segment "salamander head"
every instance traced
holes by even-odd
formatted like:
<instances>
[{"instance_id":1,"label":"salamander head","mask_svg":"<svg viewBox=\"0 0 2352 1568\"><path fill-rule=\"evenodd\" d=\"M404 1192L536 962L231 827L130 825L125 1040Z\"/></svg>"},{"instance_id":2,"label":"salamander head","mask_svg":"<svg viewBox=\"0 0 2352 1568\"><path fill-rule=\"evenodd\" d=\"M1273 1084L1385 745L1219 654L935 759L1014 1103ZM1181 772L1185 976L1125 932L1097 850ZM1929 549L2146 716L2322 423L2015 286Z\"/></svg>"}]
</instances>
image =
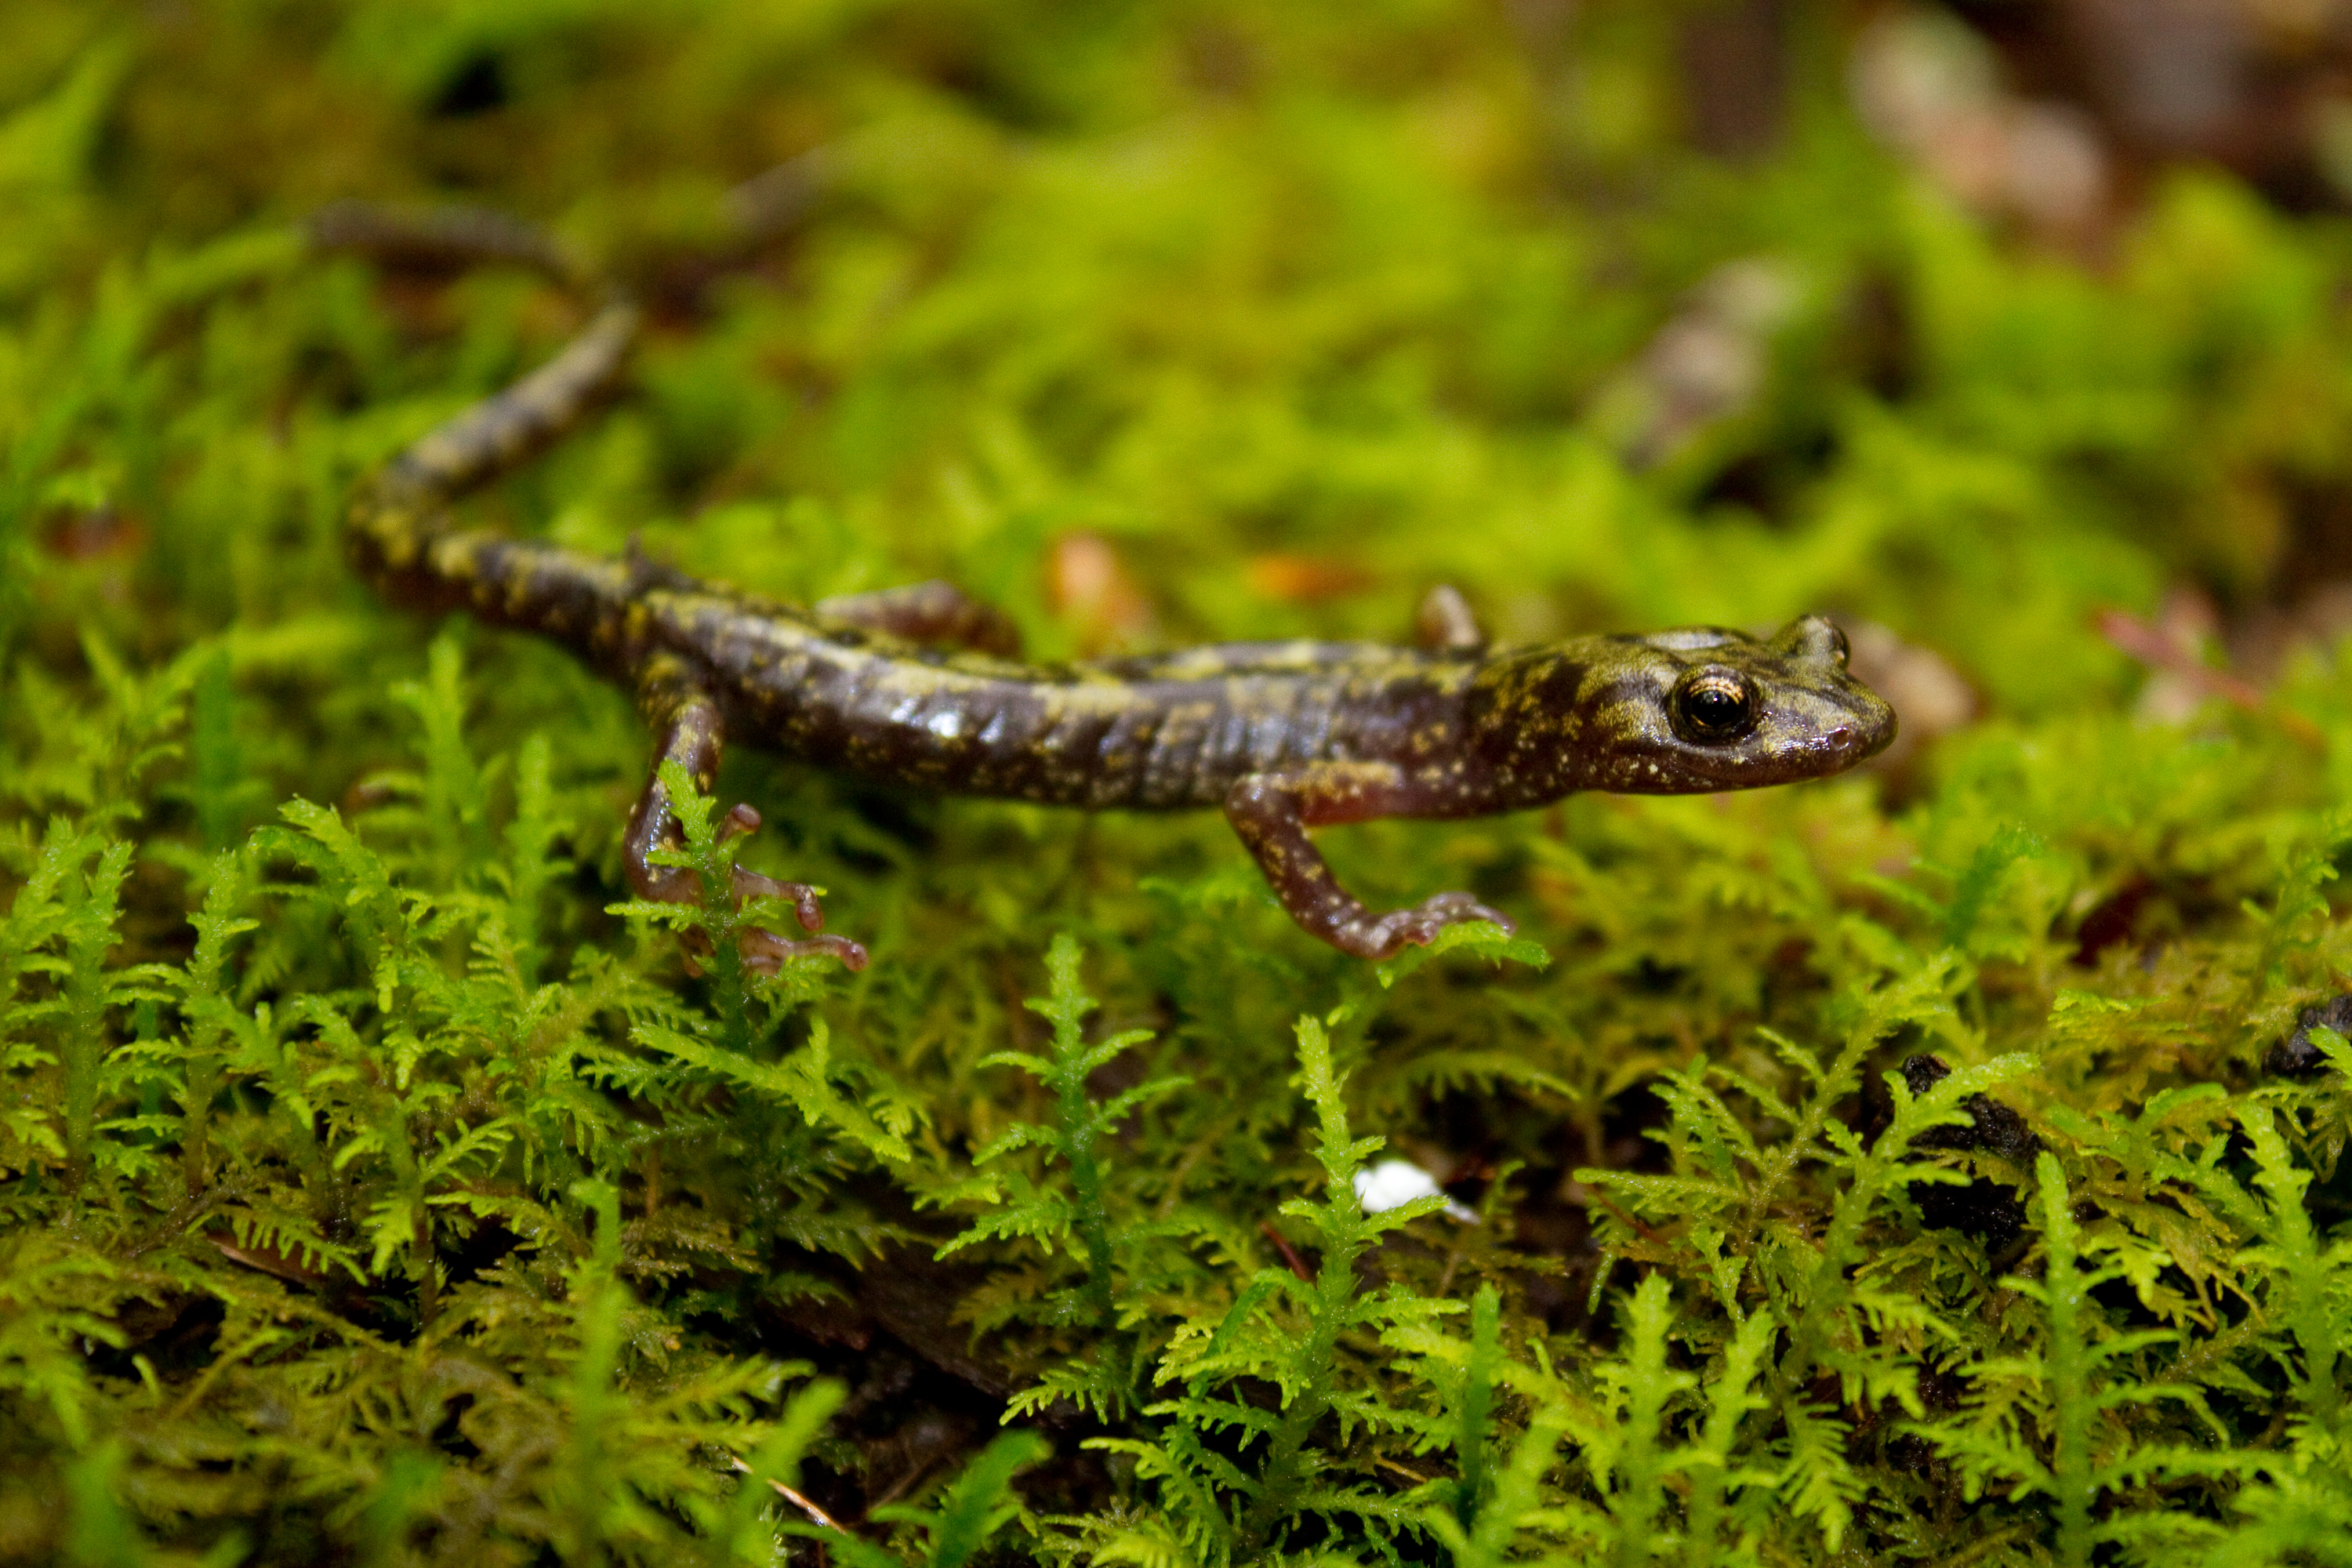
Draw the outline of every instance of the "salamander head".
<instances>
[{"instance_id":1,"label":"salamander head","mask_svg":"<svg viewBox=\"0 0 2352 1568\"><path fill-rule=\"evenodd\" d=\"M1483 752L1496 762L1508 762L1542 797L1582 788L1643 794L1705 793L1776 784L1837 773L1884 749L1895 736L1895 717L1887 704L1847 672L1847 639L1822 617L1805 616L1766 641L1720 628L1687 628L1639 637L1598 638L1525 654L1503 662L1475 722Z\"/></svg>"}]
</instances>

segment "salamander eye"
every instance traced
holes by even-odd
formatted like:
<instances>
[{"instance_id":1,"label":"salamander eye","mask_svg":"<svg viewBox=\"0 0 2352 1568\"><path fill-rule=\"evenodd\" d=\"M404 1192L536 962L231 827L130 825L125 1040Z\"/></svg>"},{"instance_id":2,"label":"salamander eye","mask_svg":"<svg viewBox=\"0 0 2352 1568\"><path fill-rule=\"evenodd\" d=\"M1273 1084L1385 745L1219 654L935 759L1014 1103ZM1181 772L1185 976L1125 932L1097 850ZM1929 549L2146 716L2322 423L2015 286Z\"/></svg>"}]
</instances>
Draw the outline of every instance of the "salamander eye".
<instances>
[{"instance_id":1,"label":"salamander eye","mask_svg":"<svg viewBox=\"0 0 2352 1568\"><path fill-rule=\"evenodd\" d=\"M1676 728L1689 741L1717 743L1738 739L1754 726L1756 705L1753 690L1747 679L1732 671L1705 668L1685 679L1675 695L1673 707Z\"/></svg>"}]
</instances>

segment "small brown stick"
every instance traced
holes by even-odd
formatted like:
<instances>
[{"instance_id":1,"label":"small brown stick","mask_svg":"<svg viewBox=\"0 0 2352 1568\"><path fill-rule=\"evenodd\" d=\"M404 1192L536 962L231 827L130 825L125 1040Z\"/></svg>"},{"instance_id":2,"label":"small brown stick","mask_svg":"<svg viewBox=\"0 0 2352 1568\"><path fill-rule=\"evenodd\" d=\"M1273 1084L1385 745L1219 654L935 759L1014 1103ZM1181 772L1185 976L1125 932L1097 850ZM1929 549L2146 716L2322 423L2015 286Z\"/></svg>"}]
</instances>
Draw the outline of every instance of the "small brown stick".
<instances>
[{"instance_id":1,"label":"small brown stick","mask_svg":"<svg viewBox=\"0 0 2352 1568\"><path fill-rule=\"evenodd\" d=\"M1656 1230L1611 1200L1606 1194L1580 1183L1575 1183L1571 1201L1580 1199L1590 1205L1596 1205L1628 1227L1644 1240L1655 1245L1664 1246L1664 1240Z\"/></svg>"},{"instance_id":2,"label":"small brown stick","mask_svg":"<svg viewBox=\"0 0 2352 1568\"><path fill-rule=\"evenodd\" d=\"M2113 647L2155 669L2181 678L2209 696L2219 698L2245 711L2268 716L2291 738L2310 749L2325 751L2326 741L2320 728L2305 717L2271 702L2260 689L2235 675L2202 664L2189 650L2155 626L2122 610L2111 607L2098 611L2094 620L2099 632Z\"/></svg>"},{"instance_id":3,"label":"small brown stick","mask_svg":"<svg viewBox=\"0 0 2352 1568\"><path fill-rule=\"evenodd\" d=\"M816 1525L845 1534L850 1533L818 1505L803 1494L782 1481L771 1478L767 1483L773 1490L798 1508ZM740 1457L730 1456L733 1468L740 1473L750 1473L752 1468Z\"/></svg>"},{"instance_id":4,"label":"small brown stick","mask_svg":"<svg viewBox=\"0 0 2352 1568\"><path fill-rule=\"evenodd\" d=\"M780 1480L771 1479L769 1484L772 1489L800 1509L818 1526L845 1534L850 1533L811 1500Z\"/></svg>"},{"instance_id":5,"label":"small brown stick","mask_svg":"<svg viewBox=\"0 0 2352 1568\"><path fill-rule=\"evenodd\" d=\"M1303 1281L1312 1283L1314 1277L1297 1252L1268 1221L1261 1221L1260 1230L1279 1252L1293 1273Z\"/></svg>"},{"instance_id":6,"label":"small brown stick","mask_svg":"<svg viewBox=\"0 0 2352 1568\"><path fill-rule=\"evenodd\" d=\"M874 1510L888 1504L906 1492L912 1485L930 1473L943 1455L943 1450L936 1450L913 1467L879 1496L871 1500L866 1506L866 1512L869 1518Z\"/></svg>"}]
</instances>

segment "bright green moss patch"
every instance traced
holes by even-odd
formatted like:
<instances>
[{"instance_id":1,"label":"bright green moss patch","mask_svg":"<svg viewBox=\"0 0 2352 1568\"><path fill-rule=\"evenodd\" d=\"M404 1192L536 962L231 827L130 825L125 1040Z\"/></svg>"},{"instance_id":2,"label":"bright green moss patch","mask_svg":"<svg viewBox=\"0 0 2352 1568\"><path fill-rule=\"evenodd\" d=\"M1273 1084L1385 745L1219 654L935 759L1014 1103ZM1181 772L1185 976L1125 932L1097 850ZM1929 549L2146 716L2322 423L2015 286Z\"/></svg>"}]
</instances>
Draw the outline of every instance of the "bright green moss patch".
<instances>
[{"instance_id":1,"label":"bright green moss patch","mask_svg":"<svg viewBox=\"0 0 2352 1568\"><path fill-rule=\"evenodd\" d=\"M1788 134L1764 163L1731 173L1680 148L1671 7L1591 7L1566 57L1520 7L1174 5L442 4L10 0L0 36L0 1560L78 1563L2323 1563L2352 1561L2352 1047L2324 1028L2280 1056L2302 1010L2352 987L2339 870L2352 852L2352 667L2306 647L2258 710L2144 717L2144 675L2092 628L2187 580L2248 616L2327 576L2352 482L2352 246L2337 219L2285 217L2213 175L2161 182L2095 270L1991 236L1870 147L1847 120L1831 17L1802 22ZM739 745L683 854L718 889L729 858L815 884L874 965L747 975L727 934L737 910L631 904L616 842L649 745L628 704L559 648L378 605L342 565L336 522L358 474L560 344L579 307L511 270L425 279L308 255L295 222L341 196L467 200L520 212L656 298L659 325L616 409L471 508L487 521L803 597L944 574L1009 609L1036 651L1297 634L1400 637L1430 582L1456 583L1508 638L1839 611L1943 654L1986 710L1896 772L1716 800L1574 799L1548 814L1330 834L1342 877L1387 905L1463 886L1519 919L1375 969L1301 937L1216 819L1101 817L865 790ZM1752 400L1645 454L1644 347L1732 262L1778 289ZM823 144L835 181L803 228L730 270L696 270L730 184ZM1446 1175L1475 1224L1427 1200L1367 1214L1357 1174L1400 1153ZM1116 564L1125 599L1076 588L1071 541ZM713 826L741 798L770 826L723 847Z\"/></svg>"}]
</instances>

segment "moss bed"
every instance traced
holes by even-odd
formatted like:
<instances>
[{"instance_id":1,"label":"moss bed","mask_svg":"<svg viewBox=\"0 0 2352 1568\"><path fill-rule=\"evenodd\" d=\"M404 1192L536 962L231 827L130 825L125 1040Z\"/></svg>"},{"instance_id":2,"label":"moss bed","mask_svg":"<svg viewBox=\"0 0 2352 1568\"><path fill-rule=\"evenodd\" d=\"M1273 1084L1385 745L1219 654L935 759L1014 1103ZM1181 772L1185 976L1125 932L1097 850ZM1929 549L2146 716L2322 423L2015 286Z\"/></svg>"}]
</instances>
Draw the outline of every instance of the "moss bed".
<instances>
[{"instance_id":1,"label":"moss bed","mask_svg":"<svg viewBox=\"0 0 2352 1568\"><path fill-rule=\"evenodd\" d=\"M2352 668L2305 642L2245 702L2162 705L2095 617L2151 615L2177 584L2252 618L2327 574L2328 521L2352 506L2352 224L2282 212L2221 174L2161 170L2087 260L1974 218L1866 138L1845 103L1845 7L1790 5L1787 123L1771 153L1735 165L1692 152L1677 128L1675 7L1370 0L1349 5L1019 0L11 0L0 9L0 1560L81 1563L2352 1563L2352 1053L2298 1015L2352 987L2337 871L2352 852ZM428 270L313 253L302 220L340 197L512 211L656 305L631 391L591 427L467 507L485 521L803 599L942 575L1007 609L1043 656L1248 637L1402 637L1426 586L1454 583L1508 639L1834 612L1946 661L1977 711L1868 774L1743 796L1577 799L1526 816L1330 834L1341 874L1390 904L1467 886L1519 920L1376 968L1301 937L1216 818L1082 816L862 788L737 747L717 793L764 814L745 863L815 882L874 963L752 979L625 902L617 836L648 749L630 704L554 646L379 604L343 564L337 523L361 473L561 344L582 303L516 268ZM1727 275L1769 280L1753 395L1675 430L1643 368ZM724 257L725 192L814 148L828 175L802 222ZM1464 1211L1360 1209L1353 1177L1393 1156L1435 1171Z\"/></svg>"}]
</instances>

